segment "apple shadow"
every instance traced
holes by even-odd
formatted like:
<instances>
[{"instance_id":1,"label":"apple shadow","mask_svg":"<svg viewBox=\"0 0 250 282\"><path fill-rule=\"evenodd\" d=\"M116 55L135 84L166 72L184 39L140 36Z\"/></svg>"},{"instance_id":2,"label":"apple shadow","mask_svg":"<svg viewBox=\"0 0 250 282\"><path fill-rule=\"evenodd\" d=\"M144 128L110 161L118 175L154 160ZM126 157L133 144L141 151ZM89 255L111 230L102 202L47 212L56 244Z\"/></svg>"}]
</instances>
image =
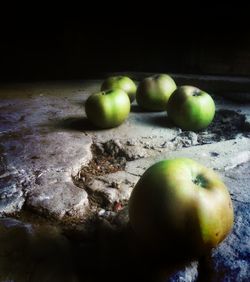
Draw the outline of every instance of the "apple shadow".
<instances>
[{"instance_id":1,"label":"apple shadow","mask_svg":"<svg viewBox=\"0 0 250 282\"><path fill-rule=\"evenodd\" d=\"M74 229L66 229L62 230L54 225L37 226L35 233L31 233L30 229L24 226L24 223L20 222L17 226L1 233L0 238L0 245L2 252L6 253L6 256L0 256L1 265L4 267L0 277L16 278L15 281L22 281L28 274L32 279L28 281L58 281L62 282L71 281L82 281L97 282L101 281L120 282L126 281L162 282L170 279L174 280L178 272L188 267L193 260L187 257L177 257L170 253L159 254L150 252L141 245L130 228L129 224L121 228L117 229L110 225L107 221L98 219L99 220L90 222L94 227L91 232L87 234L82 231ZM203 272L198 281L214 281L212 280L200 280L204 277L209 277L207 271L211 271L210 263L203 259L201 269Z\"/></svg>"},{"instance_id":2,"label":"apple shadow","mask_svg":"<svg viewBox=\"0 0 250 282\"><path fill-rule=\"evenodd\" d=\"M86 118L88 117L76 116L70 116L72 117L67 117L62 119L58 119L50 120L49 124L46 124L46 126L50 128L52 130L62 130L73 131L77 131L81 132L88 131L101 130L97 128Z\"/></svg>"},{"instance_id":3,"label":"apple shadow","mask_svg":"<svg viewBox=\"0 0 250 282\"><path fill-rule=\"evenodd\" d=\"M148 113L148 111L147 111L142 108L137 104L132 104L131 107L131 112L136 113Z\"/></svg>"},{"instance_id":4,"label":"apple shadow","mask_svg":"<svg viewBox=\"0 0 250 282\"><path fill-rule=\"evenodd\" d=\"M86 99L82 99L84 100L75 100L71 101L71 104L82 107L84 109L86 101Z\"/></svg>"},{"instance_id":5,"label":"apple shadow","mask_svg":"<svg viewBox=\"0 0 250 282\"><path fill-rule=\"evenodd\" d=\"M108 281L112 282L123 281L128 281L163 282L178 276L178 272L182 272L185 268L190 266L193 261L199 258L191 257L185 255L177 257L175 253L158 253L152 252L145 248L136 238L129 225L121 230L114 230L103 221L100 228L92 238L97 238L96 242L92 246L82 245L82 248L79 248L79 244L76 245L75 254L75 259L78 263L77 267L79 280L84 282L87 277L87 281ZM211 271L211 268L204 266L205 260L202 259L203 262L202 271ZM206 277L206 272L198 278ZM88 278L85 273L90 273Z\"/></svg>"},{"instance_id":6,"label":"apple shadow","mask_svg":"<svg viewBox=\"0 0 250 282\"><path fill-rule=\"evenodd\" d=\"M167 113L160 113L159 115L155 115L149 116L151 117L147 119L147 123L153 126L161 127L166 128L174 128L176 127L168 117L166 114Z\"/></svg>"},{"instance_id":7,"label":"apple shadow","mask_svg":"<svg viewBox=\"0 0 250 282\"><path fill-rule=\"evenodd\" d=\"M168 117L166 113L166 111L148 111L142 108L137 104L132 104L131 107L131 112L136 113L142 113L147 114L143 119L143 123L148 124L152 126L154 126L166 128L172 128L176 127Z\"/></svg>"}]
</instances>

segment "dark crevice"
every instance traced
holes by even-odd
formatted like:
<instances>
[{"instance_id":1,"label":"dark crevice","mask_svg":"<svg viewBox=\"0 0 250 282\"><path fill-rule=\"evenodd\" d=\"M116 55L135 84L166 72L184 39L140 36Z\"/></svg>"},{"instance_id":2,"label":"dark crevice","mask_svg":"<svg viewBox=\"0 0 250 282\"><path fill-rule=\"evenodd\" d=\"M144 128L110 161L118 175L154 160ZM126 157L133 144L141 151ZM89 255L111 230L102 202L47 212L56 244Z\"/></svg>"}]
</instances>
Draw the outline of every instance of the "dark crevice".
<instances>
[{"instance_id":1,"label":"dark crevice","mask_svg":"<svg viewBox=\"0 0 250 282\"><path fill-rule=\"evenodd\" d=\"M207 182L206 178L201 175L197 175L193 181L193 183L201 187L202 188L206 188L207 186Z\"/></svg>"},{"instance_id":2,"label":"dark crevice","mask_svg":"<svg viewBox=\"0 0 250 282\"><path fill-rule=\"evenodd\" d=\"M105 198L104 194L99 191L94 191L89 188L93 180L99 176L101 176L120 171L122 171L125 169L126 163L130 159L123 148L118 142L113 140L108 141L103 143L94 143L91 145L92 157L88 164L82 167L77 175L73 177L73 182L77 187L82 188L86 190L89 196L89 200L91 205L96 205L103 207L108 207L109 203L108 199Z\"/></svg>"},{"instance_id":3,"label":"dark crevice","mask_svg":"<svg viewBox=\"0 0 250 282\"><path fill-rule=\"evenodd\" d=\"M80 180L84 182L92 181L93 177L107 175L105 174L113 173L124 170L127 161L127 157L120 147L112 140L104 143L94 143L91 145L92 157L88 164L82 167L80 171L76 177L74 177L74 182Z\"/></svg>"}]
</instances>

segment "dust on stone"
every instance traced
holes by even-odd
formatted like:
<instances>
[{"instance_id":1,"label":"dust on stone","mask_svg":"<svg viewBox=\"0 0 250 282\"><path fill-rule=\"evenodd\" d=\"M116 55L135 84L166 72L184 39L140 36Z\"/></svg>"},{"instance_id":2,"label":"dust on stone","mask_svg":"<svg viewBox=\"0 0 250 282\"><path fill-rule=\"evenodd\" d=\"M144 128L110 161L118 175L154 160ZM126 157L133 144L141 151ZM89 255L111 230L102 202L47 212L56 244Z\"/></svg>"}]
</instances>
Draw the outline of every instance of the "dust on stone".
<instances>
[{"instance_id":1,"label":"dust on stone","mask_svg":"<svg viewBox=\"0 0 250 282\"><path fill-rule=\"evenodd\" d=\"M165 141L161 146L163 148L175 149L179 149L183 147L187 147L206 144L212 144L212 143L234 139L241 135L246 137L250 136L250 124L246 122L246 118L244 115L240 114L235 111L227 110L222 109L216 112L215 118L208 128L198 132L186 131L179 130L177 134L173 139L169 141Z\"/></svg>"},{"instance_id":2,"label":"dust on stone","mask_svg":"<svg viewBox=\"0 0 250 282\"><path fill-rule=\"evenodd\" d=\"M222 110L217 111L215 115L215 117L213 121L210 125L205 131L201 132L199 141L202 143L206 143L206 137L204 136L209 136L210 133L214 143L215 142L227 140L233 139L237 137L237 135L241 134L244 136L249 136L250 132L250 125L246 120L246 116L238 113L235 111L230 110L226 110L220 109Z\"/></svg>"}]
</instances>

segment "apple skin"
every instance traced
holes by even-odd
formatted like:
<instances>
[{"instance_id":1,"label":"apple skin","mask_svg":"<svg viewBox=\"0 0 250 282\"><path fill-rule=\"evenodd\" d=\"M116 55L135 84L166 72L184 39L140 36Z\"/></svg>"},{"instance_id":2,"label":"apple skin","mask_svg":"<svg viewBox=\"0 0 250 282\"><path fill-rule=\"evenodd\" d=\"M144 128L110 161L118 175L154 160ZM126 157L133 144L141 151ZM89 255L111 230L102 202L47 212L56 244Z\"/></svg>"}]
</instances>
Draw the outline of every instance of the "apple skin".
<instances>
[{"instance_id":1,"label":"apple skin","mask_svg":"<svg viewBox=\"0 0 250 282\"><path fill-rule=\"evenodd\" d=\"M136 90L137 88L134 82L129 77L125 76L114 76L106 79L103 83L101 87L101 91L103 91L113 89L120 89L127 93L127 94L129 97L131 103L134 101L135 97Z\"/></svg>"},{"instance_id":2,"label":"apple skin","mask_svg":"<svg viewBox=\"0 0 250 282\"><path fill-rule=\"evenodd\" d=\"M195 131L203 129L207 127L212 121L214 117L215 113L215 104L211 96L207 93L195 87L191 86L179 86L174 92L171 96L168 102L167 107L167 112L169 117L173 122L176 125L182 129L187 130L191 130Z\"/></svg>"},{"instance_id":3,"label":"apple skin","mask_svg":"<svg viewBox=\"0 0 250 282\"><path fill-rule=\"evenodd\" d=\"M163 74L159 74L161 75L156 75L146 78L139 83L136 94L136 100L139 106L144 109L148 111L162 111L166 110L166 106L169 98L173 92L176 88L176 85L173 79L169 75Z\"/></svg>"},{"instance_id":4,"label":"apple skin","mask_svg":"<svg viewBox=\"0 0 250 282\"><path fill-rule=\"evenodd\" d=\"M134 188L129 201L129 215L130 225L139 239L152 249L177 255L182 254L188 254L196 256L205 254L218 245L229 233L232 228L234 217L232 203L228 190L217 174L212 170L207 168L193 160L186 158L177 158L170 160L163 160L153 165L148 169L144 173Z\"/></svg>"},{"instance_id":5,"label":"apple skin","mask_svg":"<svg viewBox=\"0 0 250 282\"><path fill-rule=\"evenodd\" d=\"M94 125L99 128L112 128L117 126L124 122L128 116L130 111L130 101L128 95L122 90L117 89L113 90L104 91L93 94L89 96L85 104L85 110L87 117L91 122Z\"/></svg>"}]
</instances>

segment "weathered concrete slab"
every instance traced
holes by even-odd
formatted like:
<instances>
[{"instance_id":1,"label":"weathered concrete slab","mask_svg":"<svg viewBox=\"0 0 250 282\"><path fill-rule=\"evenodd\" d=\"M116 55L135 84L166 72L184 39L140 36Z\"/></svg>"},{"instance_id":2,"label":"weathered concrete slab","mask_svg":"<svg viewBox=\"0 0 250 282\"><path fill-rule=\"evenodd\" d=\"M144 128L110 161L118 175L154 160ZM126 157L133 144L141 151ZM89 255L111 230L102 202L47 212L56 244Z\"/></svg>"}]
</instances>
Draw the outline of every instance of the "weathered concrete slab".
<instances>
[{"instance_id":1,"label":"weathered concrete slab","mask_svg":"<svg viewBox=\"0 0 250 282\"><path fill-rule=\"evenodd\" d=\"M14 89L4 88L0 91L1 99L1 132L0 136L1 146L1 156L5 163L4 167L4 172L1 176L2 185L8 183L10 184L1 190L3 199L6 198L10 201L2 201L2 213L18 211L24 202L29 206L37 208L47 213L51 213L58 217L62 217L67 213L82 216L88 205L87 193L72 184L71 175L76 174L84 163L87 163L91 156L90 148L91 142L91 138L87 136L82 132L64 132L48 126L48 122L52 119L61 117L65 117L65 108L72 110L66 101L67 99L67 86L64 90L64 96L61 97L60 89L47 91L42 88L37 89L22 87ZM47 99L44 93L49 96ZM56 96L53 95L55 90Z\"/></svg>"},{"instance_id":2,"label":"weathered concrete slab","mask_svg":"<svg viewBox=\"0 0 250 282\"><path fill-rule=\"evenodd\" d=\"M10 215L23 209L31 210L45 218L68 219L83 221L94 215L109 225L113 237L117 236L115 229L123 228L128 220L126 205L134 185L147 167L160 159L179 157L190 157L218 171L228 186L233 200L236 215L234 229L231 235L212 254L212 263L193 263L182 267L171 273L168 281L203 281L206 277L202 273L211 274L208 281L247 281L250 255L249 241L250 235L249 225L250 211L249 175L250 153L250 108L247 103L237 104L215 95L217 113L214 122L207 130L200 132L183 132L169 122L165 113L154 113L142 112L134 103L128 120L117 128L106 130L96 130L86 119L84 111L84 102L89 94L99 89L101 81L68 82L6 85L0 88L0 215ZM118 247L125 251L124 241L114 243L109 237L101 243L101 254L106 258L113 255ZM80 224L75 226L80 233L87 229ZM96 253L96 249L87 248L87 253ZM124 260L130 258L131 254L127 253ZM101 238L106 231L98 233ZM1 222L0 226L5 226L7 222ZM237 80L234 92L239 82Z\"/></svg>"}]
</instances>

